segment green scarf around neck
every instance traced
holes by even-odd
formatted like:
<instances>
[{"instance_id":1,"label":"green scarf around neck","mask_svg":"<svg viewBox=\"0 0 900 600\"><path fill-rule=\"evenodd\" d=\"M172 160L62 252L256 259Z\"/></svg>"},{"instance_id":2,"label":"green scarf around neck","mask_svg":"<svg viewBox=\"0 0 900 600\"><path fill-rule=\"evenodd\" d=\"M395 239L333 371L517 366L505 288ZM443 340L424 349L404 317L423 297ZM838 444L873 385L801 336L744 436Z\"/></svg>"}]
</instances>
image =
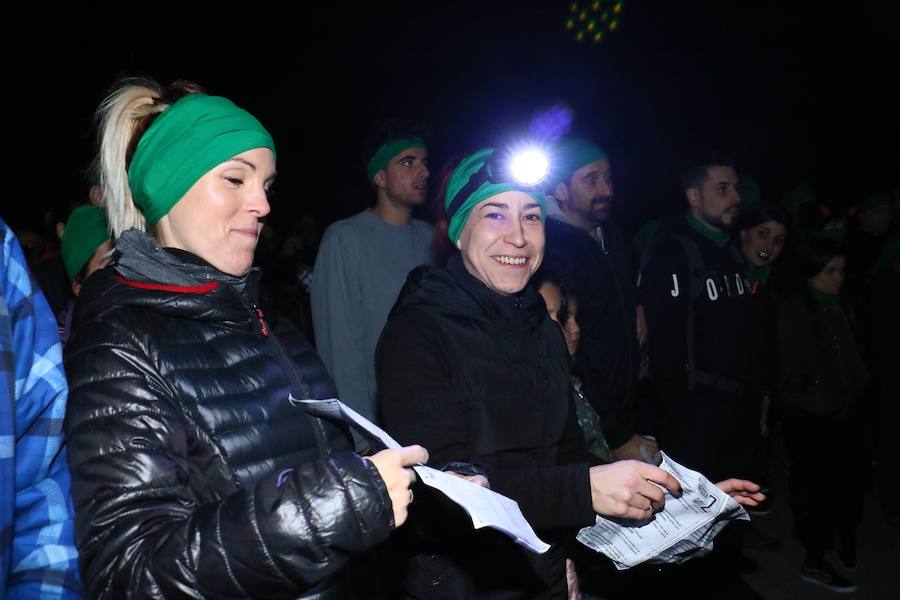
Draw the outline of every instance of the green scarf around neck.
<instances>
[{"instance_id":1,"label":"green scarf around neck","mask_svg":"<svg viewBox=\"0 0 900 600\"><path fill-rule=\"evenodd\" d=\"M745 274L752 284L757 282L761 285L765 285L767 284L771 274L771 267L767 266L759 268L748 262L745 267Z\"/></svg>"},{"instance_id":2,"label":"green scarf around neck","mask_svg":"<svg viewBox=\"0 0 900 600\"><path fill-rule=\"evenodd\" d=\"M716 231L698 219L691 213L691 212L687 212L687 220L691 227L699 233L714 243L718 247L723 248L728 244L731 238L730 233L723 231Z\"/></svg>"},{"instance_id":3,"label":"green scarf around neck","mask_svg":"<svg viewBox=\"0 0 900 600\"><path fill-rule=\"evenodd\" d=\"M838 312L841 308L841 299L839 295L827 294L811 287L810 292L812 297L815 301L828 307L833 312Z\"/></svg>"}]
</instances>

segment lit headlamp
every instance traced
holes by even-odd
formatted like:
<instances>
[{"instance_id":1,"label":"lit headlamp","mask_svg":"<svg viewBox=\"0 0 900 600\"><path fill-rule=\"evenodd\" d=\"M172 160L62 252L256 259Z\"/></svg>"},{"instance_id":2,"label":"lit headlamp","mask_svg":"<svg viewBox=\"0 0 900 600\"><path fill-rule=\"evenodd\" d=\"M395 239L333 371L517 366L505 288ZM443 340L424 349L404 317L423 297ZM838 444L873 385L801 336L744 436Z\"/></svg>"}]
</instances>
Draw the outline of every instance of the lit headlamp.
<instances>
[{"instance_id":1,"label":"lit headlamp","mask_svg":"<svg viewBox=\"0 0 900 600\"><path fill-rule=\"evenodd\" d=\"M501 156L496 150L490 155L483 166L474 174L470 178L467 184L456 194L447 210L447 215L453 215L471 195L475 193L484 183L510 183L522 191L532 192L547 180L550 170L550 164L545 152L539 148L532 147Z\"/></svg>"}]
</instances>

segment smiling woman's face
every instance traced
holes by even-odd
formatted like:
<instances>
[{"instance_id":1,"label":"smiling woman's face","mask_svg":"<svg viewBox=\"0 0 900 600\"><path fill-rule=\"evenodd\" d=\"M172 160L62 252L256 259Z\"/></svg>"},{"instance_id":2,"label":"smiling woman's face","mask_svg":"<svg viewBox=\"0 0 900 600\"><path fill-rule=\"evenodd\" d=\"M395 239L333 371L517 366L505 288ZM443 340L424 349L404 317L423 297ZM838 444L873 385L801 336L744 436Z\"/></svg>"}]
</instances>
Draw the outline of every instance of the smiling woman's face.
<instances>
[{"instance_id":1,"label":"smiling woman's face","mask_svg":"<svg viewBox=\"0 0 900 600\"><path fill-rule=\"evenodd\" d=\"M775 221L768 221L747 229L740 232L741 247L744 257L757 268L761 268L771 265L780 255L784 247L786 236L785 226Z\"/></svg>"},{"instance_id":2,"label":"smiling woman's face","mask_svg":"<svg viewBox=\"0 0 900 600\"><path fill-rule=\"evenodd\" d=\"M457 242L466 270L495 292L506 295L518 293L524 288L541 263L545 246L544 227L540 205L529 195L519 191L508 191L493 196L483 201L472 210Z\"/></svg>"},{"instance_id":3,"label":"smiling woman's face","mask_svg":"<svg viewBox=\"0 0 900 600\"><path fill-rule=\"evenodd\" d=\"M224 273L240 277L251 268L258 237L263 225L262 220L271 210L266 195L275 177L275 166L272 152L266 148L256 148L242 153L218 165L202 176L157 224L157 235L162 246L182 249L197 255Z\"/></svg>"}]
</instances>

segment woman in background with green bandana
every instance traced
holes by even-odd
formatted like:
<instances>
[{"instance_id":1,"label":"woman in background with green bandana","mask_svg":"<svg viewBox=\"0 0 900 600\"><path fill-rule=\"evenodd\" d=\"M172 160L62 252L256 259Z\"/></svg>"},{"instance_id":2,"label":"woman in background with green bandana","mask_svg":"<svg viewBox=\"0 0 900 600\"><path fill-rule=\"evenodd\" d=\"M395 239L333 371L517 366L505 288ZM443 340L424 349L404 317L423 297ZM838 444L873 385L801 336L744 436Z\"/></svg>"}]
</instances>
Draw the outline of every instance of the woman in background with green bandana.
<instances>
[{"instance_id":1,"label":"woman in background with green bandana","mask_svg":"<svg viewBox=\"0 0 900 600\"><path fill-rule=\"evenodd\" d=\"M807 553L801 568L801 578L835 591L849 592L856 589L855 584L838 574L824 558L833 547L844 568L853 569L857 565L855 530L862 518L864 455L857 404L869 376L856 345L853 323L840 296L845 277L846 262L841 245L829 239L811 239L802 254L800 267L805 287L778 307L779 362L778 397L780 403L785 447L789 461L789 497L797 532Z\"/></svg>"},{"instance_id":2,"label":"woman in background with green bandana","mask_svg":"<svg viewBox=\"0 0 900 600\"><path fill-rule=\"evenodd\" d=\"M73 484L81 572L89 598L186 597L348 598L346 566L357 556L381 542L405 520L413 475L408 466L428 458L421 446L384 451L366 459L354 454L346 426L312 417L288 399L333 398L335 388L313 349L287 321L263 313L256 304L258 272L250 268L263 220L270 210L267 194L275 176L275 148L271 137L257 119L225 98L204 94L195 84L177 83L164 89L153 82L127 80L101 105L99 168L110 228L118 248L111 265L84 282L76 309L75 330L67 348L66 371L71 382L65 427Z\"/></svg>"},{"instance_id":3,"label":"woman in background with green bandana","mask_svg":"<svg viewBox=\"0 0 900 600\"><path fill-rule=\"evenodd\" d=\"M643 520L664 507L663 491L655 482L678 494L678 483L668 473L646 463L623 461L604 466L586 451L573 408L565 340L559 326L549 318L544 302L529 281L544 259L544 194L506 181L489 147L464 158L449 176L443 203L449 220L448 236L459 251L444 268L421 267L411 272L382 334L376 359L381 417L386 428L402 442L419 438L430 448L430 465L469 477L482 476L493 490L516 500L531 525L547 542L572 542L577 528L593 523L596 514ZM407 540L398 596L421 598L566 598L565 552L559 543L542 555L528 552L503 535L488 529L473 531L469 518L423 487L412 515L415 538Z\"/></svg>"}]
</instances>

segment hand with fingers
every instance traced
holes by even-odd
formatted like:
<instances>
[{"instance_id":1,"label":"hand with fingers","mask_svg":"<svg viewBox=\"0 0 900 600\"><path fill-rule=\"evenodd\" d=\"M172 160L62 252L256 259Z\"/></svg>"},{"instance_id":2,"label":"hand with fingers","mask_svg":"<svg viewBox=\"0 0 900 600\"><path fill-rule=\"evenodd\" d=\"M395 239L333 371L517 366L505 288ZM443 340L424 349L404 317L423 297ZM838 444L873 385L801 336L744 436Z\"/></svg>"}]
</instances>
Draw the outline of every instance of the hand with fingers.
<instances>
[{"instance_id":1,"label":"hand with fingers","mask_svg":"<svg viewBox=\"0 0 900 600\"><path fill-rule=\"evenodd\" d=\"M394 516L395 527L400 527L408 517L408 506L413 500L413 493L410 488L416 479L415 473L411 467L428 461L428 452L418 444L397 449L385 449L366 459L371 461L381 476L389 493L392 505Z\"/></svg>"},{"instance_id":2,"label":"hand with fingers","mask_svg":"<svg viewBox=\"0 0 900 600\"><path fill-rule=\"evenodd\" d=\"M638 520L645 520L663 509L665 503L663 487L674 495L679 495L681 491L680 484L671 474L655 466L632 460L624 460L609 464L592 467L589 472L593 507L595 512L604 516Z\"/></svg>"},{"instance_id":3,"label":"hand with fingers","mask_svg":"<svg viewBox=\"0 0 900 600\"><path fill-rule=\"evenodd\" d=\"M730 495L735 501L744 506L756 506L765 500L766 496L760 490L760 486L752 481L732 478L716 483L716 486L722 491Z\"/></svg>"}]
</instances>

